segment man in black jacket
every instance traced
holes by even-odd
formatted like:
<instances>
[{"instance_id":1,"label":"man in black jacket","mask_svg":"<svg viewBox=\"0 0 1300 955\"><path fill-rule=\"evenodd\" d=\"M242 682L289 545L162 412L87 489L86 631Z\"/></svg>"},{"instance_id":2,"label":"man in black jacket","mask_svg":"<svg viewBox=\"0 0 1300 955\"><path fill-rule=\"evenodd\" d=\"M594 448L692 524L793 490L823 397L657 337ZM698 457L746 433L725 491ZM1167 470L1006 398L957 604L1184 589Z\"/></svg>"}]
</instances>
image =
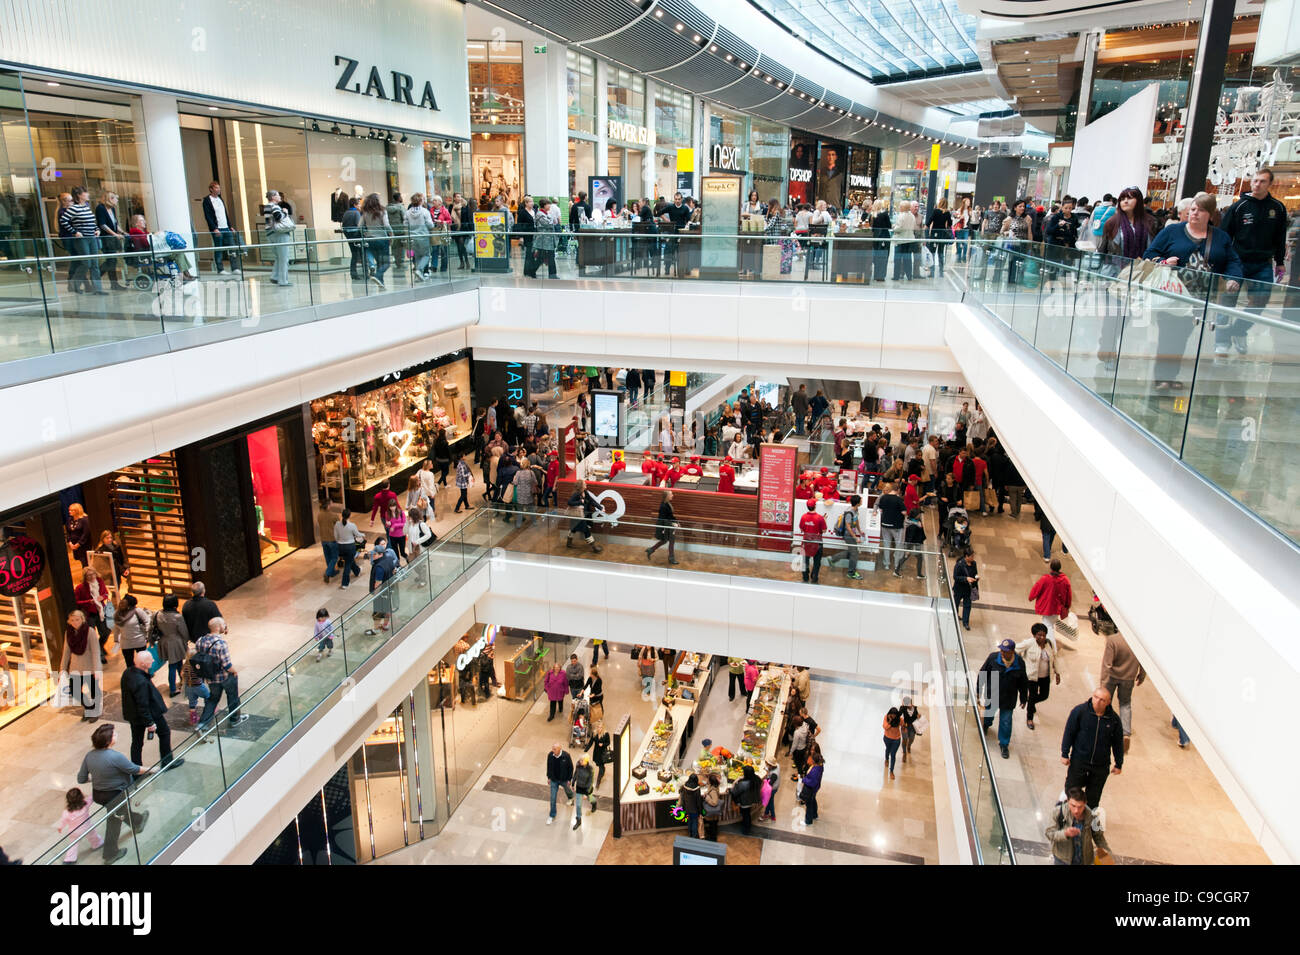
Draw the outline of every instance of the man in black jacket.
<instances>
[{"instance_id":1,"label":"man in black jacket","mask_svg":"<svg viewBox=\"0 0 1300 955\"><path fill-rule=\"evenodd\" d=\"M205 221L212 235L212 242L214 249L214 265L217 275L222 274L225 256L229 255L232 273L241 273L241 266L238 237L232 226L232 216L221 195L221 185L214 180L209 186L209 194L203 199L202 208ZM231 253L226 253L222 250L227 247L231 249Z\"/></svg>"},{"instance_id":2,"label":"man in black jacket","mask_svg":"<svg viewBox=\"0 0 1300 955\"><path fill-rule=\"evenodd\" d=\"M1028 681L1026 668L1022 657L1016 653L1014 640L1004 639L999 645L999 649L990 654L981 668L977 683L977 688L980 704L984 711L983 720L985 733L991 728L993 720L992 709L993 692L997 692L998 728L998 741L1003 759L1009 758L1009 744L1012 732L1013 718L1017 702L1025 706L1028 700Z\"/></svg>"},{"instance_id":3,"label":"man in black jacket","mask_svg":"<svg viewBox=\"0 0 1300 955\"><path fill-rule=\"evenodd\" d=\"M1287 212L1282 202L1271 196L1269 190L1273 182L1273 173L1268 169L1259 169L1252 178L1251 191L1244 195L1223 214L1220 228L1232 238L1234 247L1242 263L1244 279L1251 283L1246 285L1248 307L1254 310L1262 309L1267 303L1271 293L1270 283L1281 281L1286 252ZM1224 357L1232 347L1240 354L1247 354L1247 332L1253 323L1239 318L1217 318L1215 325L1215 354Z\"/></svg>"},{"instance_id":4,"label":"man in black jacket","mask_svg":"<svg viewBox=\"0 0 1300 955\"><path fill-rule=\"evenodd\" d=\"M353 197L348 200L348 205L340 222L340 230L347 239L351 259L350 266L350 278L363 282L366 278L366 274L363 256L364 248L362 241L362 221L360 209L361 202L359 198Z\"/></svg>"},{"instance_id":5,"label":"man in black jacket","mask_svg":"<svg viewBox=\"0 0 1300 955\"><path fill-rule=\"evenodd\" d=\"M569 227L571 232L577 232L581 224L581 218L584 214L587 219L591 218L592 208L585 191L578 191L578 201L571 205L569 213Z\"/></svg>"},{"instance_id":6,"label":"man in black jacket","mask_svg":"<svg viewBox=\"0 0 1300 955\"><path fill-rule=\"evenodd\" d=\"M1068 767L1065 790L1078 787L1084 790L1088 807L1096 810L1108 775L1120 775L1124 761L1123 728L1119 717L1110 706L1112 693L1103 687L1097 687L1089 700L1079 704L1071 711L1064 730L1061 748L1061 762ZM1112 753L1114 757L1114 768L1110 767Z\"/></svg>"},{"instance_id":7,"label":"man in black jacket","mask_svg":"<svg viewBox=\"0 0 1300 955\"><path fill-rule=\"evenodd\" d=\"M553 824L556 816L556 799L558 790L562 788L567 796L570 805L574 804L574 794L569 782L573 776L573 762L567 751L557 742L552 747L547 759L547 776L550 794L550 809L547 825Z\"/></svg>"},{"instance_id":8,"label":"man in black jacket","mask_svg":"<svg viewBox=\"0 0 1300 955\"><path fill-rule=\"evenodd\" d=\"M191 586L192 598L186 601L182 609L182 616L192 641L196 641L209 633L209 620L223 616L217 604L205 596L205 585L200 581L195 581Z\"/></svg>"},{"instance_id":9,"label":"man in black jacket","mask_svg":"<svg viewBox=\"0 0 1300 955\"><path fill-rule=\"evenodd\" d=\"M154 657L149 650L140 650L135 653L132 666L127 669L121 680L122 717L131 725L130 759L133 764L142 765L142 752L146 731L156 732L159 745L160 767L179 766L184 760L173 760L170 739L170 730L165 718L167 708L160 693L148 675Z\"/></svg>"},{"instance_id":10,"label":"man in black jacket","mask_svg":"<svg viewBox=\"0 0 1300 955\"><path fill-rule=\"evenodd\" d=\"M600 553L603 548L595 542L592 532L592 518L598 509L603 509L601 504L588 489L585 481L578 481L574 491L568 501L568 507L582 507L582 518L573 522L566 538L566 547L571 547L574 533L583 533L586 542L594 552Z\"/></svg>"}]
</instances>

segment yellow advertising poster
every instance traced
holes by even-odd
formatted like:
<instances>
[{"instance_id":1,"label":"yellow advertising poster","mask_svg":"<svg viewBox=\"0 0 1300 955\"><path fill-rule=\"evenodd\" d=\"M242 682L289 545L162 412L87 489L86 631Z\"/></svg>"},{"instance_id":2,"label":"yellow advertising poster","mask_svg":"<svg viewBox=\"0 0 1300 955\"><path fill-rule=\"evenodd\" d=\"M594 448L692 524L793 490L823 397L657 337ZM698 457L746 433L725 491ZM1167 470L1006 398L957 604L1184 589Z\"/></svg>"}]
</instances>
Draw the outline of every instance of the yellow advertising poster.
<instances>
[{"instance_id":1,"label":"yellow advertising poster","mask_svg":"<svg viewBox=\"0 0 1300 955\"><path fill-rule=\"evenodd\" d=\"M932 145L931 149L929 169L932 171L937 170L938 166L940 151L940 145L936 143Z\"/></svg>"},{"instance_id":2,"label":"yellow advertising poster","mask_svg":"<svg viewBox=\"0 0 1300 955\"><path fill-rule=\"evenodd\" d=\"M685 387L687 383L687 373L684 371L670 371L668 384L671 386L678 386Z\"/></svg>"},{"instance_id":3,"label":"yellow advertising poster","mask_svg":"<svg viewBox=\"0 0 1300 955\"><path fill-rule=\"evenodd\" d=\"M474 225L475 229L474 240L475 255L477 259L506 259L508 255L508 238L505 231L505 220L502 213L494 211L474 213Z\"/></svg>"},{"instance_id":4,"label":"yellow advertising poster","mask_svg":"<svg viewBox=\"0 0 1300 955\"><path fill-rule=\"evenodd\" d=\"M677 148L676 172L692 172L695 167L694 148Z\"/></svg>"}]
</instances>

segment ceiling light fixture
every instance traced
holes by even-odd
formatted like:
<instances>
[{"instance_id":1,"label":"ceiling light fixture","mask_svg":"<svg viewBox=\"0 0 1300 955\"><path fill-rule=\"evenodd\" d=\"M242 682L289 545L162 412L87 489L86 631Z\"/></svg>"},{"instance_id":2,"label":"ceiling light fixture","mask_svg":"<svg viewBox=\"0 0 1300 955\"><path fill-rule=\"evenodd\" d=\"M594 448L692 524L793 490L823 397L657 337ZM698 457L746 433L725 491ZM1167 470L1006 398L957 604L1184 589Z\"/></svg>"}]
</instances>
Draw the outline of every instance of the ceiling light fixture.
<instances>
[{"instance_id":1,"label":"ceiling light fixture","mask_svg":"<svg viewBox=\"0 0 1300 955\"><path fill-rule=\"evenodd\" d=\"M682 23L678 23L674 26L676 31L681 31L684 29L684 25Z\"/></svg>"},{"instance_id":2,"label":"ceiling light fixture","mask_svg":"<svg viewBox=\"0 0 1300 955\"><path fill-rule=\"evenodd\" d=\"M654 15L658 18L662 18L663 14L663 10L657 10Z\"/></svg>"},{"instance_id":3,"label":"ceiling light fixture","mask_svg":"<svg viewBox=\"0 0 1300 955\"><path fill-rule=\"evenodd\" d=\"M60 83L56 81L47 81L47 86L50 87L56 88L60 86Z\"/></svg>"},{"instance_id":4,"label":"ceiling light fixture","mask_svg":"<svg viewBox=\"0 0 1300 955\"><path fill-rule=\"evenodd\" d=\"M330 132L334 134L341 134L341 130L337 123L332 125Z\"/></svg>"},{"instance_id":5,"label":"ceiling light fixture","mask_svg":"<svg viewBox=\"0 0 1300 955\"><path fill-rule=\"evenodd\" d=\"M701 38L699 34L695 34L694 36L693 34L693 42L697 43L701 42Z\"/></svg>"},{"instance_id":6,"label":"ceiling light fixture","mask_svg":"<svg viewBox=\"0 0 1300 955\"><path fill-rule=\"evenodd\" d=\"M716 53L718 49L716 45L712 45L710 48L710 52L714 52Z\"/></svg>"},{"instance_id":7,"label":"ceiling light fixture","mask_svg":"<svg viewBox=\"0 0 1300 955\"><path fill-rule=\"evenodd\" d=\"M729 54L727 54L726 59L727 62L732 62L733 60L733 55Z\"/></svg>"}]
</instances>

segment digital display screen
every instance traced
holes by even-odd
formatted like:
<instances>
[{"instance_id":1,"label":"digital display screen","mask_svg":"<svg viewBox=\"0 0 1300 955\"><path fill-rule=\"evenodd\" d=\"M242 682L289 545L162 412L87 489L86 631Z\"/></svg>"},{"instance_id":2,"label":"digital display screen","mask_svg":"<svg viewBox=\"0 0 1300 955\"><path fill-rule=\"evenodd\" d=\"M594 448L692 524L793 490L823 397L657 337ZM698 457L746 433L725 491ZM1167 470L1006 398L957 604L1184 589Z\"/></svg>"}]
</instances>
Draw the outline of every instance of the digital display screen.
<instances>
[{"instance_id":1,"label":"digital display screen","mask_svg":"<svg viewBox=\"0 0 1300 955\"><path fill-rule=\"evenodd\" d=\"M719 865L720 861L717 857L715 857L683 851L678 854L678 865L700 865L715 866Z\"/></svg>"},{"instance_id":2,"label":"digital display screen","mask_svg":"<svg viewBox=\"0 0 1300 955\"><path fill-rule=\"evenodd\" d=\"M618 439L618 406L619 400L616 394L598 392L593 395L594 401L594 434L599 437Z\"/></svg>"}]
</instances>

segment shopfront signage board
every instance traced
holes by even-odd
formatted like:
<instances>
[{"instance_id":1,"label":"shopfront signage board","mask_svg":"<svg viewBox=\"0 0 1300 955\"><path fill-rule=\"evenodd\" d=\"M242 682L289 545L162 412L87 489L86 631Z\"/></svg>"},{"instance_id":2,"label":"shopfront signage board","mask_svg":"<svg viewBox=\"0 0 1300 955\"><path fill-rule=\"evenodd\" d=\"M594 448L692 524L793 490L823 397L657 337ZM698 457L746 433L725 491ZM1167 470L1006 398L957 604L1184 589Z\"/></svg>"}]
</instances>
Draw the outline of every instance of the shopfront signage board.
<instances>
[{"instance_id":1,"label":"shopfront signage board","mask_svg":"<svg viewBox=\"0 0 1300 955\"><path fill-rule=\"evenodd\" d=\"M480 656L490 642L487 632L485 632L466 652L459 655L456 662L457 671L464 671L469 664Z\"/></svg>"},{"instance_id":2,"label":"shopfront signage board","mask_svg":"<svg viewBox=\"0 0 1300 955\"><path fill-rule=\"evenodd\" d=\"M39 543L33 539L24 535L17 535L7 539L0 547L0 595L7 597L16 597L22 595L36 585L44 571L46 564L45 555Z\"/></svg>"},{"instance_id":3,"label":"shopfront signage board","mask_svg":"<svg viewBox=\"0 0 1300 955\"><path fill-rule=\"evenodd\" d=\"M356 59L336 54L333 61L339 75L334 88L343 92L375 97L380 100L389 100L398 104L439 111L431 81L425 79L421 89L419 81L409 74L395 70L381 70L378 66L370 65L368 69Z\"/></svg>"},{"instance_id":4,"label":"shopfront signage board","mask_svg":"<svg viewBox=\"0 0 1300 955\"><path fill-rule=\"evenodd\" d=\"M871 176L856 174L850 174L849 178L850 188L871 189L873 184Z\"/></svg>"},{"instance_id":5,"label":"shopfront signage board","mask_svg":"<svg viewBox=\"0 0 1300 955\"><path fill-rule=\"evenodd\" d=\"M640 145L649 145L649 132L647 127L631 123L610 119L607 128L609 139L617 141Z\"/></svg>"},{"instance_id":6,"label":"shopfront signage board","mask_svg":"<svg viewBox=\"0 0 1300 955\"><path fill-rule=\"evenodd\" d=\"M740 224L742 177L730 175L717 175L702 177L702 239L700 278L735 278L738 261L738 235Z\"/></svg>"},{"instance_id":7,"label":"shopfront signage board","mask_svg":"<svg viewBox=\"0 0 1300 955\"><path fill-rule=\"evenodd\" d=\"M712 169L720 171L742 171L740 167L740 147L716 143L711 146L710 164Z\"/></svg>"},{"instance_id":8,"label":"shopfront signage board","mask_svg":"<svg viewBox=\"0 0 1300 955\"><path fill-rule=\"evenodd\" d=\"M508 272L509 239L506 230L504 214L500 211L474 212L474 236L475 266L478 271L493 272Z\"/></svg>"},{"instance_id":9,"label":"shopfront signage board","mask_svg":"<svg viewBox=\"0 0 1300 955\"><path fill-rule=\"evenodd\" d=\"M792 444L765 443L761 446L758 497L758 520L761 550L788 550L794 521L794 494L797 472L798 448Z\"/></svg>"}]
</instances>

